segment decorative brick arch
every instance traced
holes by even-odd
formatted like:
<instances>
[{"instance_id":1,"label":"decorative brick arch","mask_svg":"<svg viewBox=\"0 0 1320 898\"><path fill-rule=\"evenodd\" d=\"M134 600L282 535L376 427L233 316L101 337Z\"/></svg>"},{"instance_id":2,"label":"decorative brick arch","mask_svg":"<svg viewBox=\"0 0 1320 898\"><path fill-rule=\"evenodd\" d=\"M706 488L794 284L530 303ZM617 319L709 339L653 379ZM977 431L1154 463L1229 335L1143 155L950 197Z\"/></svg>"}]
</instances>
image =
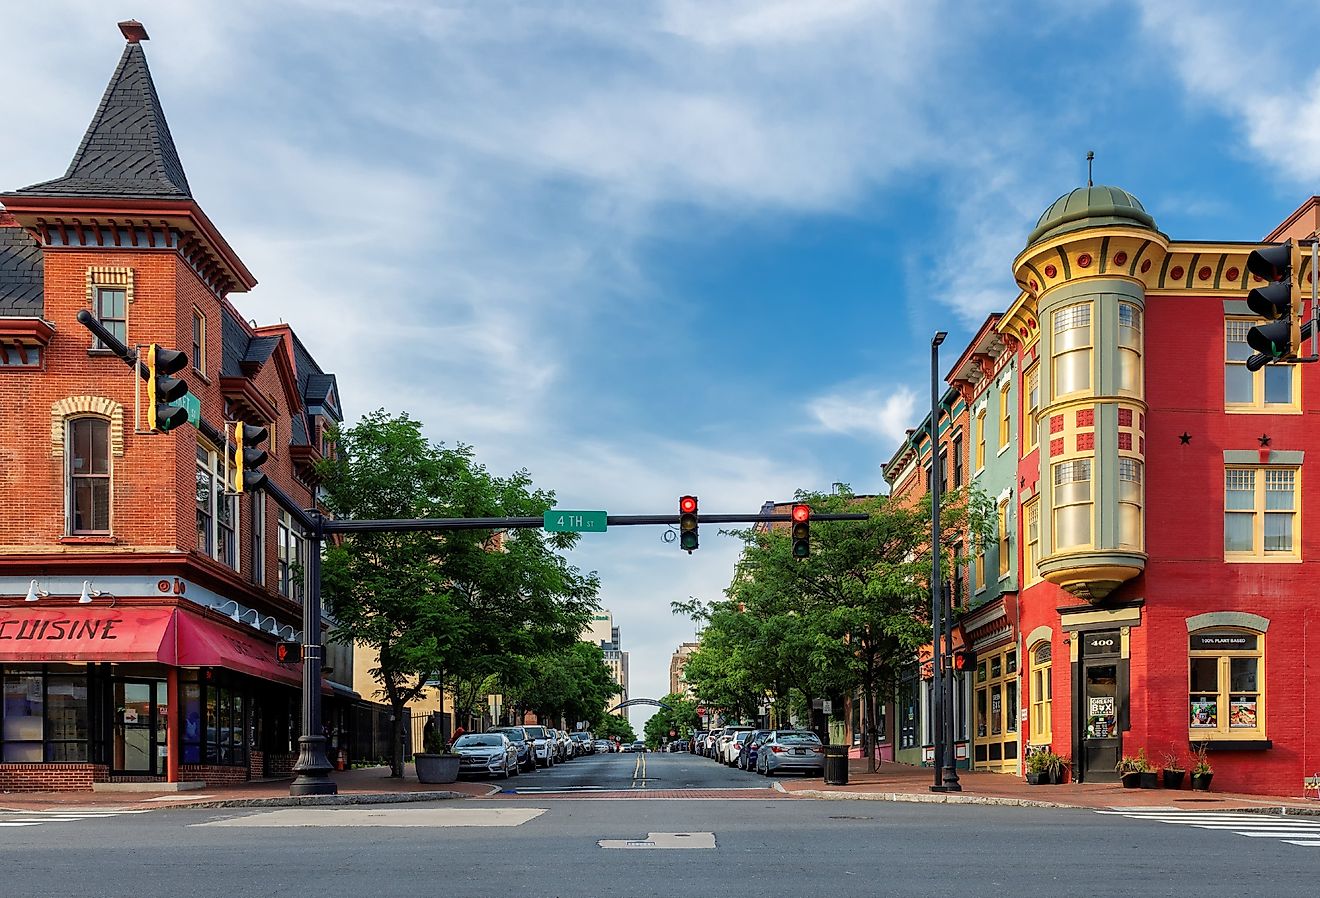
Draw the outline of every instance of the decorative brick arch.
<instances>
[{"instance_id":1,"label":"decorative brick arch","mask_svg":"<svg viewBox=\"0 0 1320 898\"><path fill-rule=\"evenodd\" d=\"M113 456L123 456L123 406L105 397L87 396L67 397L53 404L51 410L51 458L63 457L66 440L66 425L69 418L89 414L107 418L110 422L110 447Z\"/></svg>"}]
</instances>

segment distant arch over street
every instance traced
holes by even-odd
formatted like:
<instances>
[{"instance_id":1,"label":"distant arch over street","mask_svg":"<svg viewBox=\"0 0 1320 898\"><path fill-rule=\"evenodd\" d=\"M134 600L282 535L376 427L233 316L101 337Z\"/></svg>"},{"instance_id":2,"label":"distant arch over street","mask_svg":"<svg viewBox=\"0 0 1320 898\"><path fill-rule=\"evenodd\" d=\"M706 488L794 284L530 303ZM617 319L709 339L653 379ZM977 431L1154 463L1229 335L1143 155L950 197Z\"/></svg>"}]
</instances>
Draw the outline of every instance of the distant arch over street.
<instances>
[{"instance_id":1,"label":"distant arch over street","mask_svg":"<svg viewBox=\"0 0 1320 898\"><path fill-rule=\"evenodd\" d=\"M656 699L644 698L636 698L627 700L610 709L608 713L613 713L626 708L639 705L646 705L653 706L667 710L671 710L670 706Z\"/></svg>"}]
</instances>

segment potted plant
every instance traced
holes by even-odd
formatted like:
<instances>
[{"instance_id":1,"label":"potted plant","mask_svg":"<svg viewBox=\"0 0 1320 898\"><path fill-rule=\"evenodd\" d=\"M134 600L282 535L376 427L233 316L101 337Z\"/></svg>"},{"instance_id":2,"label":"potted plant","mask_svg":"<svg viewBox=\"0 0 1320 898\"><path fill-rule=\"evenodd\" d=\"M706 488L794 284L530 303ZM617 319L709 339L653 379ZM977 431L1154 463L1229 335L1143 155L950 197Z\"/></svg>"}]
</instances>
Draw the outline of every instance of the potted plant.
<instances>
[{"instance_id":1,"label":"potted plant","mask_svg":"<svg viewBox=\"0 0 1320 898\"><path fill-rule=\"evenodd\" d=\"M1050 768L1050 762L1049 757L1052 753L1047 750L1042 750L1030 754L1027 759L1027 771L1026 778L1029 785L1043 785L1051 783Z\"/></svg>"},{"instance_id":2,"label":"potted plant","mask_svg":"<svg viewBox=\"0 0 1320 898\"><path fill-rule=\"evenodd\" d=\"M1069 765L1069 759L1059 755L1051 751L1049 754L1050 764L1049 770L1051 783L1056 784L1062 784L1064 781L1064 774Z\"/></svg>"},{"instance_id":3,"label":"potted plant","mask_svg":"<svg viewBox=\"0 0 1320 898\"><path fill-rule=\"evenodd\" d=\"M1165 789L1182 789L1185 776L1185 770L1175 747L1171 746L1170 750L1164 753L1162 758L1163 776L1163 784Z\"/></svg>"},{"instance_id":4,"label":"potted plant","mask_svg":"<svg viewBox=\"0 0 1320 898\"><path fill-rule=\"evenodd\" d=\"M1115 768L1120 775L1123 788L1131 789L1141 787L1141 775L1147 766L1143 753L1138 755L1122 755Z\"/></svg>"},{"instance_id":5,"label":"potted plant","mask_svg":"<svg viewBox=\"0 0 1320 898\"><path fill-rule=\"evenodd\" d=\"M1194 756L1195 760L1191 772L1191 786L1194 791L1209 791L1213 770L1208 760L1206 743L1202 743L1194 748Z\"/></svg>"},{"instance_id":6,"label":"potted plant","mask_svg":"<svg viewBox=\"0 0 1320 898\"><path fill-rule=\"evenodd\" d=\"M1150 762L1147 756L1144 748L1138 750L1137 757L1141 766L1139 783L1141 789L1158 789L1160 786L1159 777L1156 770Z\"/></svg>"},{"instance_id":7,"label":"potted plant","mask_svg":"<svg viewBox=\"0 0 1320 898\"><path fill-rule=\"evenodd\" d=\"M424 736L424 751L413 755L417 776L420 783L435 784L453 783L457 781L459 772L460 756L446 751L438 728L430 728Z\"/></svg>"}]
</instances>

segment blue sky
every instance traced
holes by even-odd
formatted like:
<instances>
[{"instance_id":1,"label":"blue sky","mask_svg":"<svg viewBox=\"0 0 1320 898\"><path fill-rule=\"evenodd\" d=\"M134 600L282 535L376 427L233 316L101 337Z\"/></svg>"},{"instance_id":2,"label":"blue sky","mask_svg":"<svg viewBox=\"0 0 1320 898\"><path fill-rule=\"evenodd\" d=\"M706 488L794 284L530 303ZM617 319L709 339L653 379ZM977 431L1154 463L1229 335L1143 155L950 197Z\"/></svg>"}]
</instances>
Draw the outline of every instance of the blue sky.
<instances>
[{"instance_id":1,"label":"blue sky","mask_svg":"<svg viewBox=\"0 0 1320 898\"><path fill-rule=\"evenodd\" d=\"M1055 197L1085 182L1085 151L1096 150L1096 180L1130 189L1173 238L1256 240L1320 187L1320 71L1311 45L1320 23L1315 4L1112 0L983 4L886 0L450 3L361 0L100 3L50 1L6 8L6 69L22 88L0 93L2 187L15 188L62 174L123 47L115 20L136 16L149 28L148 59L195 196L262 283L235 305L260 323L288 320L339 382L349 416L383 406L413 412L437 440L468 443L497 472L525 466L567 506L633 514L670 511L681 493L698 493L704 512L755 511L763 501L843 480L864 493L884 490L879 470L924 402L929 334L945 328L954 356L982 318L1014 298L1010 264L1038 215ZM699 552L688 557L650 527L585 537L572 561L599 572L628 651L635 697L664 694L669 654L693 629L668 613L671 599L720 596L738 548L707 525Z\"/></svg>"}]
</instances>

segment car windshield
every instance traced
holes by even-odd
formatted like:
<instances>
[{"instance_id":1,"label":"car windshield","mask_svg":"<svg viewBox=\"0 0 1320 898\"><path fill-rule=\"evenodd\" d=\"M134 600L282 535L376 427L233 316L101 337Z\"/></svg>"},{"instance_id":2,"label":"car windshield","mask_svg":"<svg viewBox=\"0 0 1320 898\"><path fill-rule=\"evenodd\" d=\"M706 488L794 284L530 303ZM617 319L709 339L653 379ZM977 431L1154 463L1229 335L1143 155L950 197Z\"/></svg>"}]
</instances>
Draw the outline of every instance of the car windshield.
<instances>
[{"instance_id":1,"label":"car windshield","mask_svg":"<svg viewBox=\"0 0 1320 898\"><path fill-rule=\"evenodd\" d=\"M530 726L525 728L525 730L529 738L540 739L546 738L545 728L538 726Z\"/></svg>"},{"instance_id":2,"label":"car windshield","mask_svg":"<svg viewBox=\"0 0 1320 898\"><path fill-rule=\"evenodd\" d=\"M503 745L503 738L499 735L489 734L468 734L460 737L454 744L455 748L476 747L498 747Z\"/></svg>"},{"instance_id":3,"label":"car windshield","mask_svg":"<svg viewBox=\"0 0 1320 898\"><path fill-rule=\"evenodd\" d=\"M820 744L820 739L816 734L803 732L790 732L777 734L777 741L783 744Z\"/></svg>"},{"instance_id":4,"label":"car windshield","mask_svg":"<svg viewBox=\"0 0 1320 898\"><path fill-rule=\"evenodd\" d=\"M499 733L505 735L511 740L517 741L525 739L523 732L519 730L492 730L491 733Z\"/></svg>"}]
</instances>

